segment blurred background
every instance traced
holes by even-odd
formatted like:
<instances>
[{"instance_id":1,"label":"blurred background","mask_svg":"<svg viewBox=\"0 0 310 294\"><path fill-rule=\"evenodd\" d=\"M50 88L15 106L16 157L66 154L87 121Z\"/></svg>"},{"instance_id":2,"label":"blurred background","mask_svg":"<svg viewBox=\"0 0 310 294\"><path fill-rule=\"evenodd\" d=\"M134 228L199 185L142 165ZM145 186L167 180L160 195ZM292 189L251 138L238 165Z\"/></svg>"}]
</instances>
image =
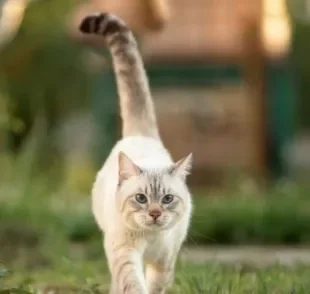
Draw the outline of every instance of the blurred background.
<instances>
[{"instance_id":1,"label":"blurred background","mask_svg":"<svg viewBox=\"0 0 310 294\"><path fill-rule=\"evenodd\" d=\"M90 189L96 173L120 135L120 120L116 88L109 54L99 38L82 36L76 29L82 17L93 11L109 11L122 16L137 35L149 77L155 101L160 131L164 142L176 160L190 152L194 153L194 170L190 180L197 206L192 227L194 244L208 245L225 244L310 244L309 182L310 168L310 64L310 0L304 0L165 0L91 0L85 1L63 0L0 0L0 255L0 261L9 266L36 267L50 264L53 256L70 254L77 259L86 253L77 244L90 244L100 236L90 213ZM102 253L99 243L87 247L87 258L96 258ZM40 251L52 240L55 250Z\"/></svg>"}]
</instances>

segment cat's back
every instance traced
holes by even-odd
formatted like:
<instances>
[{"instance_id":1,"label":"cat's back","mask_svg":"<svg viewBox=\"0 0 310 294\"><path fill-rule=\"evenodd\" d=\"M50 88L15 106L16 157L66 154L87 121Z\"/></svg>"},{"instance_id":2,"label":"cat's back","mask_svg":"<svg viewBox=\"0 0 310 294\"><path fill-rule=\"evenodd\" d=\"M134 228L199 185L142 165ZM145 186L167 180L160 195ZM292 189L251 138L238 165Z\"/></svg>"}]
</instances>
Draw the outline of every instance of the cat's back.
<instances>
[{"instance_id":1,"label":"cat's back","mask_svg":"<svg viewBox=\"0 0 310 294\"><path fill-rule=\"evenodd\" d=\"M120 151L124 152L128 156L139 166L143 168L158 168L166 166L171 164L172 160L170 155L160 140L151 137L137 136L133 136L131 137L127 137L119 141L112 152L112 156L117 157Z\"/></svg>"},{"instance_id":2,"label":"cat's back","mask_svg":"<svg viewBox=\"0 0 310 294\"><path fill-rule=\"evenodd\" d=\"M118 167L118 158L119 152L123 152L134 161L134 163L143 168L158 168L170 165L173 162L169 153L163 145L161 141L157 139L151 137L135 136L127 137L117 142L103 166L99 173L104 175L109 169L109 175L112 167L117 171Z\"/></svg>"}]
</instances>

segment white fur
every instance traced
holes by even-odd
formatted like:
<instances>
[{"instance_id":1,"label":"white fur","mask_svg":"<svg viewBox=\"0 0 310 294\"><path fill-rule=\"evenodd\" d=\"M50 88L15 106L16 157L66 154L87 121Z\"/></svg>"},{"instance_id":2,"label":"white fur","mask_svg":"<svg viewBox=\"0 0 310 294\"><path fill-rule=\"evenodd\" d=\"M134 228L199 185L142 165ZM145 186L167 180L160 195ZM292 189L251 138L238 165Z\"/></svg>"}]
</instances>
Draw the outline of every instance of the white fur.
<instances>
[{"instance_id":1,"label":"white fur","mask_svg":"<svg viewBox=\"0 0 310 294\"><path fill-rule=\"evenodd\" d=\"M134 163L143 168L148 169L158 169L172 166L173 162L169 153L165 148L160 140L155 138L139 136L133 136L124 138L117 143L97 176L92 193L92 207L94 216L99 227L105 234L105 246L106 254L109 255L109 251L112 250L112 243L116 242L118 238L124 240L124 236L129 233L129 229L124 224L120 216L119 208L117 204L116 194L118 182L118 156L120 151L126 154ZM138 256L134 257L151 263L162 259L173 260L173 265L179 250L187 234L192 207L190 195L187 189L176 180L174 184L174 189L185 198L186 210L181 219L176 225L169 229L160 231L144 233L133 242ZM145 287L142 271L138 271L139 278ZM151 270L148 271L148 280L155 279ZM142 293L150 293L145 291Z\"/></svg>"},{"instance_id":2,"label":"white fur","mask_svg":"<svg viewBox=\"0 0 310 294\"><path fill-rule=\"evenodd\" d=\"M111 52L120 101L120 107L123 124L122 139L116 144L96 178L92 193L92 208L97 224L104 233L104 246L112 278L111 294L164 294L167 288L173 279L174 267L179 250L187 234L192 207L190 193L185 182L191 166L191 154L174 164L170 155L161 142L157 125L153 101L143 63L134 35L122 20L112 14L102 14L85 18L82 23L81 30L87 33L94 33L105 38ZM143 264L146 264L146 278L144 277Z\"/></svg>"},{"instance_id":3,"label":"white fur","mask_svg":"<svg viewBox=\"0 0 310 294\"><path fill-rule=\"evenodd\" d=\"M118 224L116 219L118 214L115 204L115 199L118 180L118 156L120 151L124 152L131 159L139 166L148 169L163 168L172 165L173 161L169 153L160 140L151 137L135 136L126 137L117 142L100 171L98 172L96 180L93 187L92 196L92 209L97 223L103 232L113 231L117 228ZM191 205L189 208L189 214L191 211ZM186 227L184 231L188 231Z\"/></svg>"}]
</instances>

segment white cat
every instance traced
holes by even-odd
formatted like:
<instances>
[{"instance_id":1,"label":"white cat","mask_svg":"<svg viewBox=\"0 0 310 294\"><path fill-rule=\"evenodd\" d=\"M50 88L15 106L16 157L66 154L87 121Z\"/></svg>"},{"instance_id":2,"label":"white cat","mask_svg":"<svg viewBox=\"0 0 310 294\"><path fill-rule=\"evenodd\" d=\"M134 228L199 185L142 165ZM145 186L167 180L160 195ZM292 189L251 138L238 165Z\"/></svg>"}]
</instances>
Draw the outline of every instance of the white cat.
<instances>
[{"instance_id":1,"label":"white cat","mask_svg":"<svg viewBox=\"0 0 310 294\"><path fill-rule=\"evenodd\" d=\"M121 113L123 121L123 138L116 144L96 178L92 193L92 206L94 215L98 225L104 233L104 246L112 279L111 294L163 294L172 282L176 260L181 246L186 237L189 225L192 208L191 196L185 181L190 171L193 159L191 154L174 164L170 155L163 145L159 135L153 103L142 59L138 50L136 41L131 31L122 20L111 14L98 14L88 16L81 22L80 29L83 33L102 35L106 41L112 56L120 100ZM146 277L144 273L144 264L146 268Z\"/></svg>"}]
</instances>

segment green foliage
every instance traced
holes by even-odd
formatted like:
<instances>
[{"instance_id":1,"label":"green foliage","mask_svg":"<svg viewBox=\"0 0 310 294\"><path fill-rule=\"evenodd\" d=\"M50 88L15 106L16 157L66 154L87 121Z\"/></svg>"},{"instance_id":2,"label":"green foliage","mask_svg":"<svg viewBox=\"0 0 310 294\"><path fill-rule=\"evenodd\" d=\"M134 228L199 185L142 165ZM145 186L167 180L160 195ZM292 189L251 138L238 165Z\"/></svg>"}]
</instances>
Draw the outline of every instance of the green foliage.
<instances>
[{"instance_id":1,"label":"green foliage","mask_svg":"<svg viewBox=\"0 0 310 294\"><path fill-rule=\"evenodd\" d=\"M90 76L85 71L82 59L82 47L69 38L67 30L68 17L75 5L75 1L55 0L57 1L39 1L30 5L26 12L25 18L17 36L1 53L0 68L0 91L5 94L8 113L3 115L12 123L18 121L22 127L12 129L22 134L21 142L27 136L38 116L43 116L47 124L46 131L48 132L61 122L64 117L74 110L88 105L89 83ZM1 104L4 97L0 94Z\"/></svg>"},{"instance_id":2,"label":"green foliage","mask_svg":"<svg viewBox=\"0 0 310 294\"><path fill-rule=\"evenodd\" d=\"M53 289L58 293L106 293L109 285L109 276L103 251L101 235L90 212L89 196L80 198L61 186L47 180L47 176L37 178L29 177L25 183L23 173L28 173L30 163L24 159L20 165L20 174L15 174L14 164L6 177L1 177L0 184L0 259L4 264L0 269L0 293L36 293L39 288L45 293ZM194 193L195 212L193 216L188 244L236 244L253 243L304 244L309 242L309 225L310 221L309 206L309 187L286 184L262 193L247 194L239 192L211 196L204 193ZM177 268L176 281L172 293L188 294L201 293L302 293L308 293L310 268L306 266L298 266L287 268L276 265L262 269L247 265L226 266L215 263L192 264L181 260Z\"/></svg>"},{"instance_id":3,"label":"green foliage","mask_svg":"<svg viewBox=\"0 0 310 294\"><path fill-rule=\"evenodd\" d=\"M191 238L195 243L204 244L304 244L310 242L309 227L310 216L308 209L310 203L310 199L301 195L296 198L283 194L271 193L267 195L256 195L252 197L240 197L236 196L226 197L210 200L206 199L199 201L192 221L191 234Z\"/></svg>"},{"instance_id":4,"label":"green foliage","mask_svg":"<svg viewBox=\"0 0 310 294\"><path fill-rule=\"evenodd\" d=\"M287 267L276 265L265 268L259 268L243 265L238 265L232 266L216 264L202 264L200 265L188 263L178 265L173 289L167 294L194 294L198 293L211 294L218 294L222 293L233 294L244 294L249 293L258 294L287 293L306 294L309 290L309 278L310 268L306 266L301 266ZM54 268L54 271L48 272L61 282L56 284L47 280L47 276L41 274L32 279L26 278L24 282L18 284L14 287L9 287L3 288L0 284L0 294L12 293L16 294L29 293L38 293L35 289L40 289L44 293L51 293L53 289L57 293L61 294L80 293L103 294L108 293L109 281L107 269L104 270L97 265L85 263L77 266L72 263L70 274L64 274L62 267ZM85 265L85 269L80 272L81 265ZM91 266L95 269L91 272L87 269ZM85 275L80 280L80 274ZM22 274L27 277L27 273Z\"/></svg>"},{"instance_id":5,"label":"green foliage","mask_svg":"<svg viewBox=\"0 0 310 294\"><path fill-rule=\"evenodd\" d=\"M201 195L196 195L194 202L195 207L188 239L189 244L276 244L287 245L310 244L310 201L308 189L296 187L288 192L293 194L292 195L276 190L270 192L263 195L254 195L250 196L240 195L221 195L215 198ZM67 238L72 241L81 241L86 242L95 238L99 238L100 234L90 212L85 211L79 214L75 213L67 217L66 226Z\"/></svg>"},{"instance_id":6,"label":"green foliage","mask_svg":"<svg viewBox=\"0 0 310 294\"><path fill-rule=\"evenodd\" d=\"M233 193L229 195L219 195L215 197L194 193L194 209L188 241L189 244L280 244L294 245L310 243L310 208L309 187L293 186L272 189L263 194L245 195L241 193ZM69 191L56 191L52 192L43 186L35 188L31 185L26 189L32 194L31 203L25 194L15 205L0 205L0 217L1 223L17 223L24 222L24 226L34 226L40 231L47 225L50 229L61 231L64 239L72 243L87 243L93 240L101 240L101 234L90 211L89 199L83 204L77 204L81 201L74 198L62 198L71 194ZM50 210L50 203L59 203L62 208ZM77 205L83 208L77 210ZM46 196L42 199L41 193Z\"/></svg>"},{"instance_id":7,"label":"green foliage","mask_svg":"<svg viewBox=\"0 0 310 294\"><path fill-rule=\"evenodd\" d=\"M73 242L86 242L90 240L94 237L96 237L100 240L100 233L94 220L93 216L90 214L83 214L79 215L75 214L74 214L67 216L67 219L65 223L66 225L66 230L68 239Z\"/></svg>"},{"instance_id":8,"label":"green foliage","mask_svg":"<svg viewBox=\"0 0 310 294\"><path fill-rule=\"evenodd\" d=\"M224 197L219 197L219 199L211 199L207 197L204 199L197 199L195 202L196 206L187 243L194 245L197 244L272 244L287 245L310 244L310 215L308 207L310 207L310 200L305 197L300 199L293 199L287 196L267 195L266 197L257 195L254 197L240 197L236 196ZM90 240L99 234L91 215L75 215L71 220L70 224L67 228L68 238L72 240L81 240L85 241Z\"/></svg>"}]
</instances>

